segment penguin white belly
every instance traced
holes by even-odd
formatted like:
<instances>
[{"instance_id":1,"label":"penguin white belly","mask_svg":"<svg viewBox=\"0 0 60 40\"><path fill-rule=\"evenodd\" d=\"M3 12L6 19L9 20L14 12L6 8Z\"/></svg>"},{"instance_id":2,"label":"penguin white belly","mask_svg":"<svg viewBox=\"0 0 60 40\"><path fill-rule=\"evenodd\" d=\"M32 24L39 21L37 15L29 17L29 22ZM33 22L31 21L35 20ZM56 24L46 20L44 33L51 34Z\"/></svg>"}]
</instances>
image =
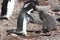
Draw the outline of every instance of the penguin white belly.
<instances>
[{"instance_id":1,"label":"penguin white belly","mask_svg":"<svg viewBox=\"0 0 60 40\"><path fill-rule=\"evenodd\" d=\"M28 21L26 17L26 15L23 20L23 32L26 36L27 34L26 30L28 22Z\"/></svg>"},{"instance_id":2,"label":"penguin white belly","mask_svg":"<svg viewBox=\"0 0 60 40\"><path fill-rule=\"evenodd\" d=\"M16 1L12 0L8 2L7 8L7 12L6 17L9 18L12 14L14 9L15 3L15 2Z\"/></svg>"}]
</instances>

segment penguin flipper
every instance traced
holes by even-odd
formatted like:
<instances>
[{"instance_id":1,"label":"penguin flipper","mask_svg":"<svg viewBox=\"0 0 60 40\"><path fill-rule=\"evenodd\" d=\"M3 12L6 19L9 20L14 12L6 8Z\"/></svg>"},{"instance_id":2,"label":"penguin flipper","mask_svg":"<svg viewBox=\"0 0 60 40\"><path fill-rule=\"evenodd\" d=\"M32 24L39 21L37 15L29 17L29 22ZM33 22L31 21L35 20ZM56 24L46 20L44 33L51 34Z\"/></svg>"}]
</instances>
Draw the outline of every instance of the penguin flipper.
<instances>
[{"instance_id":1,"label":"penguin flipper","mask_svg":"<svg viewBox=\"0 0 60 40\"><path fill-rule=\"evenodd\" d=\"M27 13L27 17L31 18L30 19L30 23L34 23L34 20L32 16L28 14Z\"/></svg>"}]
</instances>

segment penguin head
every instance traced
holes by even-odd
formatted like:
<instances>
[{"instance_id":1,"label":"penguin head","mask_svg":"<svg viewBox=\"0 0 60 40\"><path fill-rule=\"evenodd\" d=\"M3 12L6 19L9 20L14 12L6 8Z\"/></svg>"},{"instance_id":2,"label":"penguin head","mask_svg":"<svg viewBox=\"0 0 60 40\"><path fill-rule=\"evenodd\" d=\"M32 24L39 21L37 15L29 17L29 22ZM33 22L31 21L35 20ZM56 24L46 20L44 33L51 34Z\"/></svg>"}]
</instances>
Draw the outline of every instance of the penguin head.
<instances>
[{"instance_id":1,"label":"penguin head","mask_svg":"<svg viewBox=\"0 0 60 40\"><path fill-rule=\"evenodd\" d=\"M38 0L32 0L31 3L34 7L33 8L36 12L36 5L40 5L39 4Z\"/></svg>"},{"instance_id":2,"label":"penguin head","mask_svg":"<svg viewBox=\"0 0 60 40\"><path fill-rule=\"evenodd\" d=\"M33 8L33 10L36 10L36 5L40 5L39 4L38 0L29 0L24 3L24 8L30 9Z\"/></svg>"}]
</instances>

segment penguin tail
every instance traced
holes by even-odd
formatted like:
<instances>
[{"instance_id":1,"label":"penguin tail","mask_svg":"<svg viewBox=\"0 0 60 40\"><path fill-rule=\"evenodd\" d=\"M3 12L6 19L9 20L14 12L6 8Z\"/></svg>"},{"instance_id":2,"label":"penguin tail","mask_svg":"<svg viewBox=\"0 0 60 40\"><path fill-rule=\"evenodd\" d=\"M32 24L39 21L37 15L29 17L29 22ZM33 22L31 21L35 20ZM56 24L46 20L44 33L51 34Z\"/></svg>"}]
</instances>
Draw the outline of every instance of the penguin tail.
<instances>
[{"instance_id":1,"label":"penguin tail","mask_svg":"<svg viewBox=\"0 0 60 40\"><path fill-rule=\"evenodd\" d=\"M9 19L5 16L0 15L0 20L4 20L3 19L7 20Z\"/></svg>"}]
</instances>

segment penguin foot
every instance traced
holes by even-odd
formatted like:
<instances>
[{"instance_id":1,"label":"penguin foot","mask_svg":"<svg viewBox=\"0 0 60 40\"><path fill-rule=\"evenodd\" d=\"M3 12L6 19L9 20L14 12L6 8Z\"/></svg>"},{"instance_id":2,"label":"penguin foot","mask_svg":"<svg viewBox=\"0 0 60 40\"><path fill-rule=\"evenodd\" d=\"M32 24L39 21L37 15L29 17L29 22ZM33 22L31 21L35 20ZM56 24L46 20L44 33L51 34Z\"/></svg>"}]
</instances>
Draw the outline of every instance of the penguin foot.
<instances>
[{"instance_id":1,"label":"penguin foot","mask_svg":"<svg viewBox=\"0 0 60 40\"><path fill-rule=\"evenodd\" d=\"M51 34L49 33L40 33L40 36L51 36Z\"/></svg>"}]
</instances>

